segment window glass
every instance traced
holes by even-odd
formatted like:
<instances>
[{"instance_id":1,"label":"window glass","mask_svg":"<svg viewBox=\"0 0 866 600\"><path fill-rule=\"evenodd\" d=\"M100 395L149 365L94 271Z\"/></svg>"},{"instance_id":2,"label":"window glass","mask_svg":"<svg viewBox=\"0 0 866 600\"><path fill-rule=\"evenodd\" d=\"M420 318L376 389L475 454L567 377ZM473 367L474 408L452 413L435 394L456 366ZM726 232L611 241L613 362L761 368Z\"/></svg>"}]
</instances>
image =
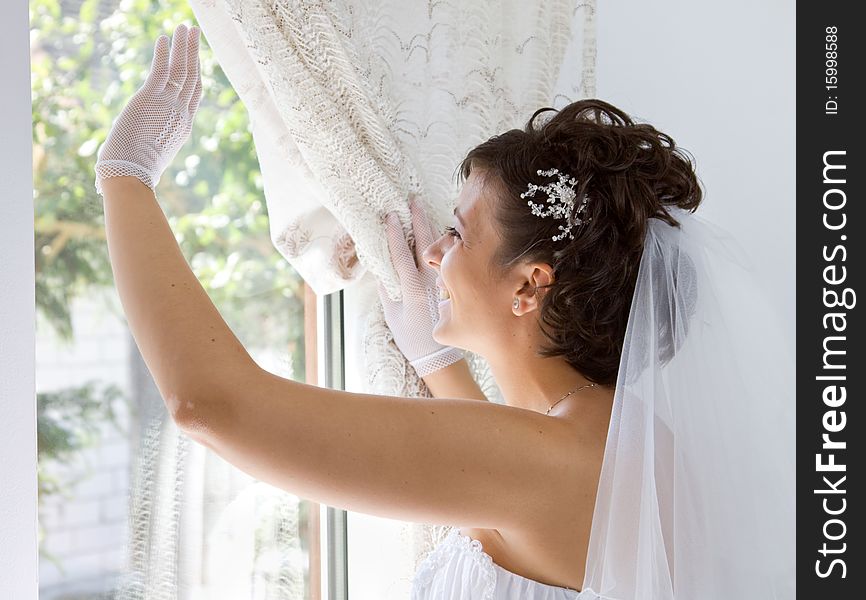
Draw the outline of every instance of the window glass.
<instances>
[{"instance_id":1,"label":"window glass","mask_svg":"<svg viewBox=\"0 0 866 600\"><path fill-rule=\"evenodd\" d=\"M178 22L196 23L186 0L133 1L30 0L36 298L39 496L40 598L132 597L136 586L163 584L195 597L318 598L319 506L250 478L198 444L179 436L130 334L114 286L105 237L101 198L95 193L93 167L98 149L127 100L142 85L150 67L154 41L162 32L170 36ZM156 194L187 260L223 317L259 365L283 377L314 383L315 328L308 325L315 296L271 244L261 178L246 111L202 38L200 51L204 92L191 137L160 180Z\"/></svg>"}]
</instances>

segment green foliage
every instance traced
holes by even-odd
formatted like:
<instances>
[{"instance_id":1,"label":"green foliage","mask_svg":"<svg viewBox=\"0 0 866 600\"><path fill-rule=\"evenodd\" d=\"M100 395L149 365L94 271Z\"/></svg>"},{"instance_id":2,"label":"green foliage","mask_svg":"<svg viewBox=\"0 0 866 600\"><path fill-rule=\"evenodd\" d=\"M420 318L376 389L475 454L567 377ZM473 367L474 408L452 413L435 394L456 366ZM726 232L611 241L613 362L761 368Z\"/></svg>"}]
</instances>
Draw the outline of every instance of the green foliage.
<instances>
[{"instance_id":1,"label":"green foliage","mask_svg":"<svg viewBox=\"0 0 866 600\"><path fill-rule=\"evenodd\" d=\"M72 300L97 288L114 287L105 238L102 201L94 189L94 167L97 151L126 102L145 80L151 64L154 41L161 34L171 35L178 22L196 23L190 5L183 0L122 0L115 12L106 15L105 1L85 0L76 15L57 0L30 0L32 109L35 222L36 305L38 314L67 342L75 338L70 312ZM239 339L249 348L274 348L291 353L294 378L304 381L303 281L271 245L260 174L246 111L202 36L201 55L203 94L191 137L161 179L156 193L184 253L200 281ZM84 425L94 418L97 404L109 413L111 402L88 387L39 396L39 459L66 457L95 442ZM40 471L40 495L60 493L60 489ZM53 409L74 407L59 418L49 417Z\"/></svg>"},{"instance_id":2,"label":"green foliage","mask_svg":"<svg viewBox=\"0 0 866 600\"><path fill-rule=\"evenodd\" d=\"M98 383L91 381L81 386L62 390L58 392L37 394L37 435L38 493L41 501L51 494L69 498L68 490L92 474L86 471L74 479L62 480L45 467L49 461L64 463L74 462L79 456L81 451L96 444L99 439L102 424L111 424L120 432L126 434L114 410L116 402L123 399L123 391L114 384L103 386L101 392L97 393ZM57 559L40 546L40 553L62 568ZM40 542L45 538L45 531L40 518L38 536Z\"/></svg>"},{"instance_id":3,"label":"green foliage","mask_svg":"<svg viewBox=\"0 0 866 600\"><path fill-rule=\"evenodd\" d=\"M31 0L33 129L36 236L37 301L38 309L64 338L72 338L69 302L92 286L114 285L105 242L101 198L95 193L93 167L98 149L108 135L114 119L148 75L155 39L162 33L170 35L178 22L196 23L190 7L185 1L123 0L116 12L98 21L100 1L84 1L78 15L62 15L58 0ZM162 178L156 191L183 251L197 276L239 338L249 347L303 347L303 281L271 245L260 174L247 113L202 36L201 45L203 95L191 137ZM304 372L303 352L294 352L293 372L300 377Z\"/></svg>"}]
</instances>

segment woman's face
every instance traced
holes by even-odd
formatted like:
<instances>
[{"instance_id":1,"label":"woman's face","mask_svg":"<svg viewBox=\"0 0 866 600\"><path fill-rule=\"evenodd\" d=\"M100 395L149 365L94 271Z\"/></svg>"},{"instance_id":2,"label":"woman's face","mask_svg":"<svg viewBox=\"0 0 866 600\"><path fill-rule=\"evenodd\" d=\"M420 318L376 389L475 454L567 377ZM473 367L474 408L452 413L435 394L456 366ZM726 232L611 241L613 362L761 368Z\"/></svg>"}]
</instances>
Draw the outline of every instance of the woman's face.
<instances>
[{"instance_id":1,"label":"woman's face","mask_svg":"<svg viewBox=\"0 0 866 600\"><path fill-rule=\"evenodd\" d=\"M500 242L494 227L489 194L493 193L493 186L484 187L484 171L473 170L462 186L452 222L440 238L436 240L423 252L422 259L438 272L437 285L450 293L450 299L439 302L439 320L433 331L433 338L440 343L480 352L484 349L478 347L477 331L498 333L497 328L506 328L510 313L512 291L504 280L494 280L489 271L490 262Z\"/></svg>"}]
</instances>

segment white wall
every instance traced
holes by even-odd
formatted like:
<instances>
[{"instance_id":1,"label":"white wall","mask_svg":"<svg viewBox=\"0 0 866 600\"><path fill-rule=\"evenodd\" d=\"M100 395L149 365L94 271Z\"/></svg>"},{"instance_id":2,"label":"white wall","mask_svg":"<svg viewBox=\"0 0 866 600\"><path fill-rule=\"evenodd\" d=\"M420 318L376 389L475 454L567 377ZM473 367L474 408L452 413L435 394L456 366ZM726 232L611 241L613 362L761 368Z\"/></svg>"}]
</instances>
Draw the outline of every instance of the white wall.
<instances>
[{"instance_id":1,"label":"white wall","mask_svg":"<svg viewBox=\"0 0 866 600\"><path fill-rule=\"evenodd\" d=\"M64 494L42 497L39 516L45 535L41 548L60 562L62 569L42 555L39 560L39 600L68 597L73 593L97 595L112 588L126 558L125 550L128 539L128 501L131 452L131 441L137 437L131 430L131 416L124 400L114 402L114 409L122 427L131 433L125 435L106 422L100 425L99 444L78 452L72 461L43 460L40 469L63 482ZM138 397L131 385L130 350L135 347L125 321L121 318L122 308L113 289L100 294L93 291L88 295L75 298L69 307L75 336L70 344L63 343L51 327L39 325L36 338L36 392L41 394L79 386L88 381L98 381L99 389L108 384L117 385L128 399L134 402Z\"/></svg>"},{"instance_id":2,"label":"white wall","mask_svg":"<svg viewBox=\"0 0 866 600\"><path fill-rule=\"evenodd\" d=\"M698 212L736 234L752 254L772 300L794 336L795 263L795 11L794 2L779 0L718 2L674 0L618 2L597 1L597 97L614 104L638 120L648 122L670 135L693 155L707 195Z\"/></svg>"},{"instance_id":3,"label":"white wall","mask_svg":"<svg viewBox=\"0 0 866 600\"><path fill-rule=\"evenodd\" d=\"M34 355L35 351L35 287L33 218L31 121L28 2L0 2L0 21L4 24L0 42L3 85L0 101L0 179L5 184L0 200L0 557L0 597L13 600L37 599L37 489Z\"/></svg>"}]
</instances>

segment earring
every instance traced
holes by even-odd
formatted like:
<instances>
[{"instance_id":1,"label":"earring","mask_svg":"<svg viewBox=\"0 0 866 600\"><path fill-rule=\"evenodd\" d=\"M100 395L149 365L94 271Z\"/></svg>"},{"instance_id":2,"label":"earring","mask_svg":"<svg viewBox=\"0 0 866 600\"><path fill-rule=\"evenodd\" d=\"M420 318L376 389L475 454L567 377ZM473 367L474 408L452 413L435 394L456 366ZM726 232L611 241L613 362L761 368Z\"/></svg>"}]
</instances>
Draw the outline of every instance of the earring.
<instances>
[{"instance_id":1,"label":"earring","mask_svg":"<svg viewBox=\"0 0 866 600\"><path fill-rule=\"evenodd\" d=\"M516 296L514 299L513 308L517 309L518 307L519 309L519 300Z\"/></svg>"}]
</instances>

